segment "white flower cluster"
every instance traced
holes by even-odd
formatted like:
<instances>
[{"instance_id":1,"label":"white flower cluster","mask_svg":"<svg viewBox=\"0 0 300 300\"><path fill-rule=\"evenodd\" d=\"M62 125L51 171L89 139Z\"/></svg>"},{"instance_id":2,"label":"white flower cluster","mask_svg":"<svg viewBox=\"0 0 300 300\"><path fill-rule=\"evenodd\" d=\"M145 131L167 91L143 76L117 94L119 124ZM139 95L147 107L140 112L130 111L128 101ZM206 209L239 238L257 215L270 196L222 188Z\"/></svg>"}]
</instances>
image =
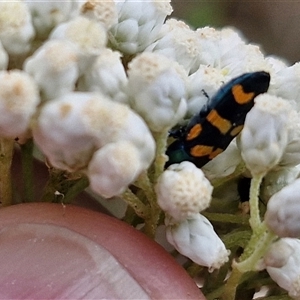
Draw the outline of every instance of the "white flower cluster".
<instances>
[{"instance_id":1,"label":"white flower cluster","mask_svg":"<svg viewBox=\"0 0 300 300\"><path fill-rule=\"evenodd\" d=\"M218 30L208 27L193 30L183 22L168 17L172 11L170 0L154 0L144 1L124 0L120 1L108 0L65 1L65 2L17 0L0 2L0 137L15 138L29 132L50 163L54 167L72 172L81 171L87 174L92 189L101 196L110 197L120 194L146 170L150 167L155 158L156 145L152 134L156 137L161 133L165 133L175 125L197 113L214 93L227 81L246 72L265 71L271 74L269 93L257 97L254 108L248 115L239 141L231 144L226 151L204 168L204 173L192 164L185 162L169 167L157 180L155 189L158 203L167 216L166 221L168 240L176 249L196 262L212 269L217 268L228 259L228 252L208 221L200 213L209 206L212 194L212 186L203 174L215 179L231 175L243 159L251 175L264 174L266 178L264 189L270 199L266 216L266 225L280 237L299 237L297 198L293 190L297 190L300 159L300 64L296 63L292 66L277 58L264 56L258 46L247 43L237 31L231 28ZM280 187L292 184L280 191L271 184L275 182L281 182Z\"/></svg>"}]
</instances>

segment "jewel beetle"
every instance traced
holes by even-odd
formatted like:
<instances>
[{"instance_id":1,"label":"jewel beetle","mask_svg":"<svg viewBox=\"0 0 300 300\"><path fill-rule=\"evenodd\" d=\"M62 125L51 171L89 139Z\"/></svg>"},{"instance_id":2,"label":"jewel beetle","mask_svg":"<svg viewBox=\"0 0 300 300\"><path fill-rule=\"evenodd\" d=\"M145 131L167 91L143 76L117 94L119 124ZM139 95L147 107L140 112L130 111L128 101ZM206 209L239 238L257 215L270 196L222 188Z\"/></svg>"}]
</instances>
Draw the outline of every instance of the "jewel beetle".
<instances>
[{"instance_id":1,"label":"jewel beetle","mask_svg":"<svg viewBox=\"0 0 300 300\"><path fill-rule=\"evenodd\" d=\"M254 98L258 95L267 92L270 82L270 74L264 71L246 73L231 80L220 88L217 92L200 111L200 112L191 119L186 126L181 127L177 130L169 134L176 140L168 146L166 154L169 158L165 166L166 167L172 164L184 161L190 161L200 168L226 149L230 143L241 131L244 125L245 119L247 114L254 105Z\"/></svg>"}]
</instances>

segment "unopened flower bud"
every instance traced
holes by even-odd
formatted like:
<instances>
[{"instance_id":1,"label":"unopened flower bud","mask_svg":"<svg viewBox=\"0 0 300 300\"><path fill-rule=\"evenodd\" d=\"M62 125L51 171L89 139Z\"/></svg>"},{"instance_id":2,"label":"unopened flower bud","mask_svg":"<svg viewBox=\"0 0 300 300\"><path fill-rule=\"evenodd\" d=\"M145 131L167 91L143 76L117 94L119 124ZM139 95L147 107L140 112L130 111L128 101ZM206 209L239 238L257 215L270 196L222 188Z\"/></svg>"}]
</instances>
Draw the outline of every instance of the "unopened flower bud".
<instances>
[{"instance_id":1,"label":"unopened flower bud","mask_svg":"<svg viewBox=\"0 0 300 300\"><path fill-rule=\"evenodd\" d=\"M168 242L174 246L181 254L189 258L199 265L208 267L211 272L215 269L219 269L222 265L228 261L230 252L226 249L224 244L214 230L209 220L200 214L198 214L191 218L176 224L172 224L172 220L166 220L166 235Z\"/></svg>"},{"instance_id":2,"label":"unopened flower bud","mask_svg":"<svg viewBox=\"0 0 300 300\"><path fill-rule=\"evenodd\" d=\"M266 269L270 276L277 284L288 292L289 296L295 299L300 299L300 258L299 254L300 250L300 240L291 238L283 238L276 242L272 245L267 253L264 258L264 262L266 266Z\"/></svg>"},{"instance_id":3,"label":"unopened flower bud","mask_svg":"<svg viewBox=\"0 0 300 300\"><path fill-rule=\"evenodd\" d=\"M300 107L299 97L300 89L300 63L298 62L293 65L285 68L284 68L273 74L273 79L271 82L269 93L288 100L292 100L297 102L297 107Z\"/></svg>"},{"instance_id":4,"label":"unopened flower bud","mask_svg":"<svg viewBox=\"0 0 300 300\"><path fill-rule=\"evenodd\" d=\"M25 61L24 70L32 76L38 84L41 91L42 96L44 100L48 100L53 99L74 90L79 73L78 68L78 58L77 53L72 44L66 41L56 40L50 40L43 45L30 57Z\"/></svg>"},{"instance_id":5,"label":"unopened flower bud","mask_svg":"<svg viewBox=\"0 0 300 300\"><path fill-rule=\"evenodd\" d=\"M0 112L1 116L0 121L0 136L9 137L14 138L26 132L29 126L30 120L36 109L40 101L38 88L33 79L27 73L17 70L13 70L11 71L0 71Z\"/></svg>"},{"instance_id":6,"label":"unopened flower bud","mask_svg":"<svg viewBox=\"0 0 300 300\"><path fill-rule=\"evenodd\" d=\"M80 116L83 109L87 105L90 98L96 97L95 95L87 93L72 92L64 95L58 98L48 102L43 106L33 129L33 135L35 142L45 155L53 166L60 169L70 171L70 172L85 169L95 150L95 141L88 131L88 129L83 123Z\"/></svg>"},{"instance_id":7,"label":"unopened flower bud","mask_svg":"<svg viewBox=\"0 0 300 300\"><path fill-rule=\"evenodd\" d=\"M300 179L296 179L294 182L283 188L278 192L271 197L269 201L267 206L267 210L265 216L265 222L268 227L277 235L281 237L300 237Z\"/></svg>"},{"instance_id":8,"label":"unopened flower bud","mask_svg":"<svg viewBox=\"0 0 300 300\"><path fill-rule=\"evenodd\" d=\"M108 144L95 152L88 166L87 174L90 181L90 186L93 191L102 196L108 198L121 194L127 188L129 184L136 180L143 169L143 165L137 148L129 142L125 141L120 141L120 142Z\"/></svg>"},{"instance_id":9,"label":"unopened flower bud","mask_svg":"<svg viewBox=\"0 0 300 300\"><path fill-rule=\"evenodd\" d=\"M169 129L178 123L178 122L185 115L187 106L186 101L186 83L187 75L183 68L178 64L162 55L153 53L144 53L139 55L129 64L128 77L128 92L132 108L140 114L153 132L160 132Z\"/></svg>"},{"instance_id":10,"label":"unopened flower bud","mask_svg":"<svg viewBox=\"0 0 300 300\"><path fill-rule=\"evenodd\" d=\"M89 67L93 64L95 59L97 55L99 55L104 48L107 42L107 32L102 24L84 17L80 16L74 18L67 22L61 23L51 32L50 39L59 39L68 41L73 44L76 48L78 52L79 58L79 69L83 74L87 67Z\"/></svg>"},{"instance_id":11,"label":"unopened flower bud","mask_svg":"<svg viewBox=\"0 0 300 300\"><path fill-rule=\"evenodd\" d=\"M205 209L209 206L213 189L209 181L205 177L202 171L193 164L189 162L183 162L179 164L174 164L164 171L159 178L155 188L157 196L157 200L160 207L170 216L177 221L182 221L197 214Z\"/></svg>"},{"instance_id":12,"label":"unopened flower bud","mask_svg":"<svg viewBox=\"0 0 300 300\"><path fill-rule=\"evenodd\" d=\"M150 51L164 55L167 57L176 61L185 68L188 73L195 71L197 65L196 62L198 59L201 52L201 48L196 35L195 31L191 30L188 25L181 21L174 19L169 19L164 24L160 33L160 38L147 48L146 51Z\"/></svg>"},{"instance_id":13,"label":"unopened flower bud","mask_svg":"<svg viewBox=\"0 0 300 300\"><path fill-rule=\"evenodd\" d=\"M23 0L29 8L31 13L32 20L36 33L39 38L46 39L53 28L60 23L67 21L71 16L77 8L77 3L74 1L41 1Z\"/></svg>"},{"instance_id":14,"label":"unopened flower bud","mask_svg":"<svg viewBox=\"0 0 300 300\"><path fill-rule=\"evenodd\" d=\"M121 55L119 52L106 48L101 53L97 58L94 64L89 68L85 72L80 78L78 83L78 87L80 90L87 91L101 92L103 94L109 96L113 100L117 102L126 103L128 102L128 98L125 89L127 85L127 78L125 70L123 65L121 61Z\"/></svg>"},{"instance_id":15,"label":"unopened flower bud","mask_svg":"<svg viewBox=\"0 0 300 300\"><path fill-rule=\"evenodd\" d=\"M88 18L93 19L105 25L106 28L110 28L113 25L117 24L118 18L118 14L116 4L114 0L88 0L81 6L80 11L82 15Z\"/></svg>"},{"instance_id":16,"label":"unopened flower bud","mask_svg":"<svg viewBox=\"0 0 300 300\"><path fill-rule=\"evenodd\" d=\"M172 8L170 4L170 0L166 0L158 1L154 0L146 1L141 1L127 0L125 1L116 1L118 12L118 23L114 25L110 28L109 40L113 47L114 48L126 54L135 54L143 51L158 38L158 35L164 22L166 17L172 12Z\"/></svg>"},{"instance_id":17,"label":"unopened flower bud","mask_svg":"<svg viewBox=\"0 0 300 300\"><path fill-rule=\"evenodd\" d=\"M266 173L278 164L283 154L288 141L288 121L286 116L291 108L288 102L280 98L266 94L256 96L254 108L247 114L244 127L241 133L240 140L240 145L242 157L245 162L247 167L253 175Z\"/></svg>"},{"instance_id":18,"label":"unopened flower bud","mask_svg":"<svg viewBox=\"0 0 300 300\"><path fill-rule=\"evenodd\" d=\"M29 9L26 3L22 1L0 1L0 39L6 51L11 55L18 55L26 53L30 50L30 43L34 36L34 29L31 21L31 17Z\"/></svg>"}]
</instances>

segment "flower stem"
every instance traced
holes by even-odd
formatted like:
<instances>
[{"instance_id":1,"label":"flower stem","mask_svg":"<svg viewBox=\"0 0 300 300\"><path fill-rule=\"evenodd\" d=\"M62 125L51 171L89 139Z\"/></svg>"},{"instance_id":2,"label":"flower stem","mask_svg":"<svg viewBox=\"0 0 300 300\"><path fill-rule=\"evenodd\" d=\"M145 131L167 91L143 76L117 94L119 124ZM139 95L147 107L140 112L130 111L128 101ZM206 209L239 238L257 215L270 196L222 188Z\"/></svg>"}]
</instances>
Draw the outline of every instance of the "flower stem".
<instances>
[{"instance_id":1,"label":"flower stem","mask_svg":"<svg viewBox=\"0 0 300 300\"><path fill-rule=\"evenodd\" d=\"M140 217L144 219L146 219L148 216L149 215L147 206L128 188L127 188L125 192L122 194L122 198L127 204L133 208L136 214Z\"/></svg>"},{"instance_id":2,"label":"flower stem","mask_svg":"<svg viewBox=\"0 0 300 300\"><path fill-rule=\"evenodd\" d=\"M2 206L8 206L12 204L12 185L11 166L13 154L14 144L14 140L5 138L0 138L0 199L2 203Z\"/></svg>"},{"instance_id":3,"label":"flower stem","mask_svg":"<svg viewBox=\"0 0 300 300\"><path fill-rule=\"evenodd\" d=\"M157 180L157 179L161 174L164 170L164 167L167 160L167 157L165 153L166 152L167 144L168 131L167 130L159 133L153 133L154 137L156 141L156 155L154 165L154 177L152 181L154 184Z\"/></svg>"},{"instance_id":4,"label":"flower stem","mask_svg":"<svg viewBox=\"0 0 300 300\"><path fill-rule=\"evenodd\" d=\"M259 197L260 185L264 176L264 174L260 174L254 176L251 181L250 194L249 204L250 208L250 217L249 222L252 229L254 233L257 231L261 224L260 214L259 209Z\"/></svg>"},{"instance_id":5,"label":"flower stem","mask_svg":"<svg viewBox=\"0 0 300 300\"><path fill-rule=\"evenodd\" d=\"M222 300L235 300L236 291L241 279L243 273L238 270L237 268L233 267L232 272L224 288L223 293Z\"/></svg>"},{"instance_id":6,"label":"flower stem","mask_svg":"<svg viewBox=\"0 0 300 300\"><path fill-rule=\"evenodd\" d=\"M250 217L249 222L251 226L253 232L250 240L243 253L240 258L240 262L234 262L232 272L225 286L224 293L222 300L234 300L235 298L236 290L240 282L242 276L245 272L256 271L258 263L268 249L270 244L272 243L277 236L269 231L265 224L261 222L258 202L259 198L259 191L261 182L265 174L260 174L254 176L251 182L250 193L250 198L249 202L250 206Z\"/></svg>"},{"instance_id":7,"label":"flower stem","mask_svg":"<svg viewBox=\"0 0 300 300\"><path fill-rule=\"evenodd\" d=\"M87 177L83 175L82 176L82 177L74 182L74 184L70 187L65 195L64 200L65 203L71 203L74 198L80 193L86 189L89 185L89 181Z\"/></svg>"},{"instance_id":8,"label":"flower stem","mask_svg":"<svg viewBox=\"0 0 300 300\"><path fill-rule=\"evenodd\" d=\"M270 245L277 237L275 234L269 231L264 223L263 222L260 229L261 233L260 238L258 241L253 241L255 240L250 241L247 247L254 249L254 250L250 256L245 259L244 259L238 263L235 263L235 267L241 272L255 271L258 262L268 249Z\"/></svg>"},{"instance_id":9,"label":"flower stem","mask_svg":"<svg viewBox=\"0 0 300 300\"><path fill-rule=\"evenodd\" d=\"M137 181L137 186L139 186L144 192L147 198L150 207L149 212L149 216L145 220L145 226L144 230L147 235L151 237L154 237L158 224L161 211L160 207L158 206L156 196L153 187L153 185L150 180L148 176L147 172L143 172L139 177Z\"/></svg>"}]
</instances>

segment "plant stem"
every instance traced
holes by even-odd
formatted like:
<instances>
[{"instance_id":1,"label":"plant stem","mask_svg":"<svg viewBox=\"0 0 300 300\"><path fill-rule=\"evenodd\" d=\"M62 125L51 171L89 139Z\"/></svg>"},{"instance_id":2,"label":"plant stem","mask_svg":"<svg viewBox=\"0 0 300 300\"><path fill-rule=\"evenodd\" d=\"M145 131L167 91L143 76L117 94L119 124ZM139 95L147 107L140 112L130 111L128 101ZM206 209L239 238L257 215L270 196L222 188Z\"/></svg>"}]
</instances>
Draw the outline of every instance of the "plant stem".
<instances>
[{"instance_id":1,"label":"plant stem","mask_svg":"<svg viewBox=\"0 0 300 300\"><path fill-rule=\"evenodd\" d=\"M254 233L257 231L261 224L260 214L259 209L259 197L260 185L264 176L264 174L260 174L254 176L251 181L250 194L249 204L250 208L250 217L249 222L252 229Z\"/></svg>"},{"instance_id":2,"label":"plant stem","mask_svg":"<svg viewBox=\"0 0 300 300\"><path fill-rule=\"evenodd\" d=\"M33 171L33 155L32 157L33 149L33 142L34 141L30 140L25 143L25 144L21 145L21 155L22 171L24 186L24 201L27 202L31 202L35 200L34 197L34 191L33 186L34 188Z\"/></svg>"},{"instance_id":3,"label":"plant stem","mask_svg":"<svg viewBox=\"0 0 300 300\"><path fill-rule=\"evenodd\" d=\"M235 300L236 290L240 282L243 273L238 270L237 268L233 267L232 272L224 288L223 293L222 300Z\"/></svg>"},{"instance_id":4,"label":"plant stem","mask_svg":"<svg viewBox=\"0 0 300 300\"><path fill-rule=\"evenodd\" d=\"M74 198L86 188L89 186L89 181L87 177L83 175L82 176L82 177L75 182L74 183L68 190L63 200L66 203L71 203Z\"/></svg>"},{"instance_id":5,"label":"plant stem","mask_svg":"<svg viewBox=\"0 0 300 300\"><path fill-rule=\"evenodd\" d=\"M265 254L268 249L270 245L277 237L276 235L268 230L264 223L262 223L260 230L262 233L259 240L257 241L250 241L247 247L254 249L250 256L245 259L244 259L238 263L235 263L235 267L239 269L242 272L255 271L259 260Z\"/></svg>"},{"instance_id":6,"label":"plant stem","mask_svg":"<svg viewBox=\"0 0 300 300\"><path fill-rule=\"evenodd\" d=\"M14 144L14 140L5 138L0 138L0 199L2 203L2 206L8 206L12 204L12 185L11 166L13 154Z\"/></svg>"},{"instance_id":7,"label":"plant stem","mask_svg":"<svg viewBox=\"0 0 300 300\"><path fill-rule=\"evenodd\" d=\"M149 215L148 209L146 205L142 203L142 202L128 187L125 192L122 194L122 198L126 203L132 207L137 215L144 219L146 219Z\"/></svg>"},{"instance_id":8,"label":"plant stem","mask_svg":"<svg viewBox=\"0 0 300 300\"><path fill-rule=\"evenodd\" d=\"M149 212L149 217L145 219L145 225L144 230L147 235L151 237L154 237L158 224L161 211L160 207L158 206L156 196L153 187L153 185L150 180L148 176L147 172L143 172L139 177L137 181L137 186L139 186L144 192L147 198L150 207Z\"/></svg>"},{"instance_id":9,"label":"plant stem","mask_svg":"<svg viewBox=\"0 0 300 300\"><path fill-rule=\"evenodd\" d=\"M154 165L154 177L152 181L154 184L157 180L157 179L161 174L164 170L164 167L167 160L167 157L165 153L166 152L167 144L168 130L158 133L153 133L154 137L156 141L156 153Z\"/></svg>"},{"instance_id":10,"label":"plant stem","mask_svg":"<svg viewBox=\"0 0 300 300\"><path fill-rule=\"evenodd\" d=\"M250 217L249 222L253 232L250 240L241 257L240 258L240 262L234 262L232 272L225 286L224 295L222 299L227 300L234 300L235 298L236 290L240 282L241 277L243 273L256 270L258 262L268 249L270 244L271 244L277 236L269 231L265 224L261 222L259 208L259 202L258 204L260 185L262 180L265 174L260 174L254 176L251 181L250 194L250 198L249 202L250 206Z\"/></svg>"}]
</instances>

